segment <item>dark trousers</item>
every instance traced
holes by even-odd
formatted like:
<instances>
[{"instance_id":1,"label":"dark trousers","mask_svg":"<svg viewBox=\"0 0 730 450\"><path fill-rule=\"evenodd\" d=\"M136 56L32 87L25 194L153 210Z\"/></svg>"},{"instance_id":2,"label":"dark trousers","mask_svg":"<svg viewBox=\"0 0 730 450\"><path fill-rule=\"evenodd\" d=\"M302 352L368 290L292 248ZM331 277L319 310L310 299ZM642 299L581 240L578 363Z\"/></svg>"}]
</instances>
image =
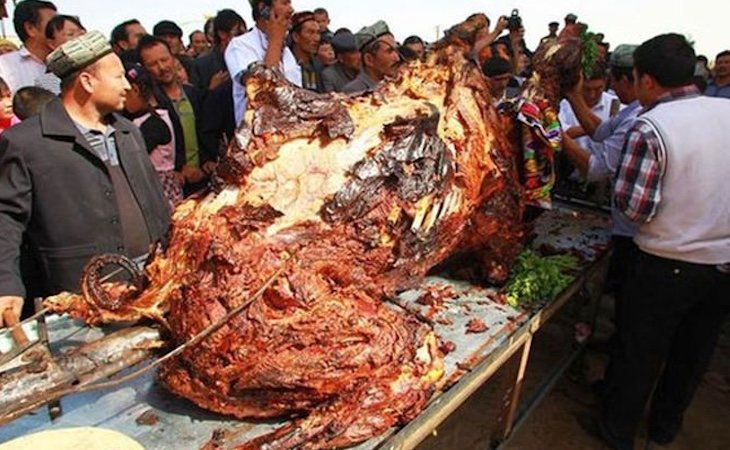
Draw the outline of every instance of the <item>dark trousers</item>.
<instances>
[{"instance_id":1,"label":"dark trousers","mask_svg":"<svg viewBox=\"0 0 730 450\"><path fill-rule=\"evenodd\" d=\"M638 251L628 275L621 297L623 303L618 312L618 343L616 347L604 402L603 428L612 440L630 448L652 389L656 386L651 402L649 421L649 438L659 443L671 443L681 427L684 412L690 403L711 358L722 325L730 310L730 275L721 272L714 266L694 264L660 258Z\"/></svg>"},{"instance_id":2,"label":"dark trousers","mask_svg":"<svg viewBox=\"0 0 730 450\"><path fill-rule=\"evenodd\" d=\"M607 293L613 294L614 298L615 315L614 322L617 330L619 329L618 321L621 316L622 298L623 292L630 269L634 266L634 261L639 251L638 247L634 242L632 237L613 235L612 240L613 249L606 281L606 286L604 290ZM604 380L608 380L614 367L611 359L605 369ZM613 349L618 343L617 332L610 339L610 344ZM614 349L611 353L615 353Z\"/></svg>"},{"instance_id":3,"label":"dark trousers","mask_svg":"<svg viewBox=\"0 0 730 450\"><path fill-rule=\"evenodd\" d=\"M638 248L634 242L632 237L612 235L612 244L613 250L607 276L605 292L614 294L617 299L621 296L621 291L626 282L626 279L630 269L633 265L633 260L636 255Z\"/></svg>"}]
</instances>

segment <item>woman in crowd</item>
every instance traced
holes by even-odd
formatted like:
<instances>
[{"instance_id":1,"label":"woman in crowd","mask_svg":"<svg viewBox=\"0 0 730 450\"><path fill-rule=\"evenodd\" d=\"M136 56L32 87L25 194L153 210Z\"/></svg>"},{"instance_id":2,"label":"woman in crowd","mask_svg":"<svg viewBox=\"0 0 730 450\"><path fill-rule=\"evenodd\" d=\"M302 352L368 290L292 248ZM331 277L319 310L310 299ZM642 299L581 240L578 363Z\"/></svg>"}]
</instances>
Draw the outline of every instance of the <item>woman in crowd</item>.
<instances>
[{"instance_id":1,"label":"woman in crowd","mask_svg":"<svg viewBox=\"0 0 730 450\"><path fill-rule=\"evenodd\" d=\"M153 94L153 79L140 64L133 64L126 67L126 76L132 87L128 92L125 104L125 115L138 126L143 136L152 163L160 179L165 194L172 207L183 199L182 185L184 181L180 173L174 171L175 145L173 128L168 111L158 105Z\"/></svg>"}]
</instances>

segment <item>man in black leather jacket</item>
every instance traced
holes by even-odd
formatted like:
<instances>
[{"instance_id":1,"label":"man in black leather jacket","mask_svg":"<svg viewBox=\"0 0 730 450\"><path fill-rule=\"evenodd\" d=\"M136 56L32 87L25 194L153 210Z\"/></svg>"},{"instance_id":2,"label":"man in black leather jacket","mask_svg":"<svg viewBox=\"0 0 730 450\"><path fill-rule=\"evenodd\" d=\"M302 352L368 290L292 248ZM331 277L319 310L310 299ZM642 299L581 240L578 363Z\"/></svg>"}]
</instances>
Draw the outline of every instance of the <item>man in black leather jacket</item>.
<instances>
[{"instance_id":1,"label":"man in black leather jacket","mask_svg":"<svg viewBox=\"0 0 730 450\"><path fill-rule=\"evenodd\" d=\"M152 244L165 236L170 224L170 210L146 151L141 133L132 123L115 113L122 109L129 86L120 60L111 50L105 37L100 32L91 32L59 47L48 58L49 69L62 79L61 99L50 102L38 115L8 130L0 136L0 312L10 309L15 316L19 316L25 292L19 266L21 243L25 234L27 244L37 253L40 276L35 290L45 296L65 290L78 291L82 269L92 256L104 253L121 253L133 258L144 255Z\"/></svg>"}]
</instances>

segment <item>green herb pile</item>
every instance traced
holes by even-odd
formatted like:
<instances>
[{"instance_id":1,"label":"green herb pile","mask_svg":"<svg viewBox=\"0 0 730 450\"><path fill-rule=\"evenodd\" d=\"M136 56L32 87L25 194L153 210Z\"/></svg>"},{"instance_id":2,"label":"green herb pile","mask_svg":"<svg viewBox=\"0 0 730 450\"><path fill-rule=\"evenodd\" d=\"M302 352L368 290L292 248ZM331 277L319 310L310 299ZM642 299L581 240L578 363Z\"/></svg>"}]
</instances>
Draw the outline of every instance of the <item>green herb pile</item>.
<instances>
[{"instance_id":1,"label":"green herb pile","mask_svg":"<svg viewBox=\"0 0 730 450\"><path fill-rule=\"evenodd\" d=\"M582 69L585 77L588 78L592 76L592 71L598 57L598 45L595 38L595 34L591 32L585 27L581 32L582 62Z\"/></svg>"},{"instance_id":2,"label":"green herb pile","mask_svg":"<svg viewBox=\"0 0 730 450\"><path fill-rule=\"evenodd\" d=\"M554 298L573 281L574 277L567 273L578 268L579 260L573 255L559 255L543 257L531 250L525 250L518 257L512 271L511 277L506 286L506 295L508 304L514 307L529 307L538 302Z\"/></svg>"}]
</instances>

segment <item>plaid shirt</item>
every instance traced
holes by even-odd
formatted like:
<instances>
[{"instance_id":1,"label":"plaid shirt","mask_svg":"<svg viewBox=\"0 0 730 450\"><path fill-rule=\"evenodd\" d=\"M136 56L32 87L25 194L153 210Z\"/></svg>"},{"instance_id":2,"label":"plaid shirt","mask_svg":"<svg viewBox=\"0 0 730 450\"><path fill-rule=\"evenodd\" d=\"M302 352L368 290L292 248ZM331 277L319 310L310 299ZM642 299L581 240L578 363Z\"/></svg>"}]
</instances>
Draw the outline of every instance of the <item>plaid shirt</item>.
<instances>
[{"instance_id":1,"label":"plaid shirt","mask_svg":"<svg viewBox=\"0 0 730 450\"><path fill-rule=\"evenodd\" d=\"M622 153L618 170L616 174L614 193L615 205L626 217L635 222L644 223L648 222L654 217L658 205L661 200L661 187L665 161L660 157L661 139L656 133L653 127L641 120L637 120L628 134ZM659 104L683 98L698 96L699 92L693 85L689 85L671 90L661 96L653 103L643 110L639 117Z\"/></svg>"}]
</instances>

